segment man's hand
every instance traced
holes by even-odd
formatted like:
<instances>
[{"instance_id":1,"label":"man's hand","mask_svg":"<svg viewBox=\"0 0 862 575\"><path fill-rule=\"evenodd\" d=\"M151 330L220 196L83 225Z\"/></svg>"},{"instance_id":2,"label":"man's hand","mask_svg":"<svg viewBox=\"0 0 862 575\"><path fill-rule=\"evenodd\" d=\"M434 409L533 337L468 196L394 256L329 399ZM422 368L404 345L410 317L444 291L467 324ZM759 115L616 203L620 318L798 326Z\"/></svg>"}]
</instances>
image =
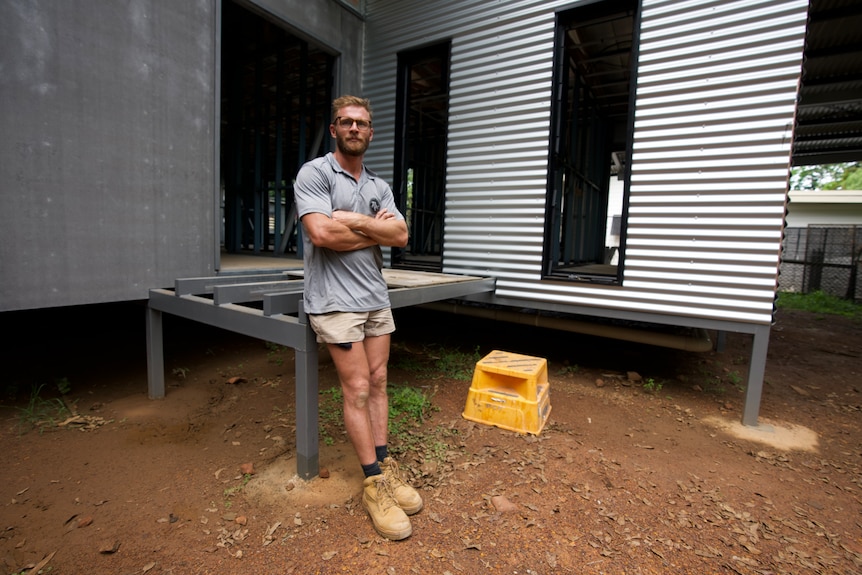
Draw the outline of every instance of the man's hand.
<instances>
[{"instance_id":1,"label":"man's hand","mask_svg":"<svg viewBox=\"0 0 862 575\"><path fill-rule=\"evenodd\" d=\"M332 213L332 219L344 225L354 232L373 238L378 243L383 246L393 246L402 247L406 245L408 239L406 223L396 219L395 214L385 209L381 209L372 217L351 211L337 210Z\"/></svg>"},{"instance_id":2,"label":"man's hand","mask_svg":"<svg viewBox=\"0 0 862 575\"><path fill-rule=\"evenodd\" d=\"M332 214L332 219L341 223L352 230L361 232L361 228L363 221L369 218L369 216L350 211L342 210L335 210ZM386 220L395 218L395 214L388 212L385 208L378 211L373 219L380 220Z\"/></svg>"}]
</instances>

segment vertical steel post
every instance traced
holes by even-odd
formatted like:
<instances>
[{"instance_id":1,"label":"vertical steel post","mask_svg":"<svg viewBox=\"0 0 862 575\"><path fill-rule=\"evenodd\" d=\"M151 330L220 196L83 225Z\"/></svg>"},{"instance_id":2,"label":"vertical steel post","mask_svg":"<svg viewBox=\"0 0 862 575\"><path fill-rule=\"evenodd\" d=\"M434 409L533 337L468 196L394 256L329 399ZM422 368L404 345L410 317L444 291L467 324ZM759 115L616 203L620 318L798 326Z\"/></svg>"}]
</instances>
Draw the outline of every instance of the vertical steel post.
<instances>
[{"instance_id":1,"label":"vertical steel post","mask_svg":"<svg viewBox=\"0 0 862 575\"><path fill-rule=\"evenodd\" d=\"M305 326L305 343L302 349L295 349L296 425L297 474L300 478L308 480L318 475L319 471L318 400L318 351L315 335L307 320L302 301L300 302L298 313L299 324Z\"/></svg>"},{"instance_id":2,"label":"vertical steel post","mask_svg":"<svg viewBox=\"0 0 862 575\"><path fill-rule=\"evenodd\" d=\"M268 208L268 201L264 201L264 196L268 196L268 190L265 184L263 172L264 155L263 148L265 140L265 127L266 117L263 94L263 84L264 78L262 53L257 53L255 60L254 115L253 131L254 135L254 175L251 184L251 212L248 218L252 227L251 232L253 244L253 253L259 254L264 247L264 228L266 224L266 216L265 212Z\"/></svg>"},{"instance_id":3,"label":"vertical steel post","mask_svg":"<svg viewBox=\"0 0 862 575\"><path fill-rule=\"evenodd\" d=\"M285 210L283 208L283 200L286 188L281 184L284 179L283 166L284 133L285 125L283 100L285 91L284 82L284 46L279 46L277 54L275 89L276 110L275 115L275 135L276 139L275 148L275 162L274 215L275 219L273 245L274 254L279 255L283 254L285 242L282 241L287 230Z\"/></svg>"},{"instance_id":4,"label":"vertical steel post","mask_svg":"<svg viewBox=\"0 0 862 575\"><path fill-rule=\"evenodd\" d=\"M757 426L763 386L771 325L756 326L754 331L745 401L743 413L742 424L748 426Z\"/></svg>"},{"instance_id":5,"label":"vertical steel post","mask_svg":"<svg viewBox=\"0 0 862 575\"><path fill-rule=\"evenodd\" d=\"M164 363L163 346L162 312L152 309L148 304L146 315L146 334L148 377L148 394L150 399L161 399L165 397Z\"/></svg>"}]
</instances>

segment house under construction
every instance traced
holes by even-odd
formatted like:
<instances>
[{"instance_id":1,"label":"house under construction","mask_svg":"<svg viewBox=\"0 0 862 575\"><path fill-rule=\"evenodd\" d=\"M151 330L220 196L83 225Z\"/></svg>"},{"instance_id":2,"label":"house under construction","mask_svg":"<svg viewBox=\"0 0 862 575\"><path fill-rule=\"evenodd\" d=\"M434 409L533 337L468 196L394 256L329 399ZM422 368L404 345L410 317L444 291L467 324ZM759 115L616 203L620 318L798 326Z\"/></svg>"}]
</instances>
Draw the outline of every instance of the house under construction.
<instances>
[{"instance_id":1,"label":"house under construction","mask_svg":"<svg viewBox=\"0 0 862 575\"><path fill-rule=\"evenodd\" d=\"M756 425L778 279L790 165L859 160L862 153L862 5L853 0L266 0L61 2L35 0L0 3L0 133L0 178L4 242L0 243L0 312L148 299L152 396L161 394L161 312L180 315L294 347L306 408L316 402L316 349L301 312L301 258L292 195L292 180L302 162L329 151L330 100L343 92L368 96L374 108L374 139L365 162L390 183L410 227L410 244L386 254L395 305L433 304L441 309L621 337L647 332L651 342L697 350L716 345L703 334L745 333L753 338L743 423ZM316 473L316 414L298 423L306 469ZM227 263L242 255L255 255L257 263L240 271Z\"/></svg>"}]
</instances>

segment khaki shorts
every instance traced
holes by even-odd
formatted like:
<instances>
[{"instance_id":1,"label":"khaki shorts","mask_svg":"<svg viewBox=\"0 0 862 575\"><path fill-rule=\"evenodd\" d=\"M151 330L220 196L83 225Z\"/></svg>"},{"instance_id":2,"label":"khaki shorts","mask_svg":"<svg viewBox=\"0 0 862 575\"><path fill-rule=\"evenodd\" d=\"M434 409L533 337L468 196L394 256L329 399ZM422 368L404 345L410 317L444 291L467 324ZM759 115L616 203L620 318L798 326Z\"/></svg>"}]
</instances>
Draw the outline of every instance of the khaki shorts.
<instances>
[{"instance_id":1,"label":"khaki shorts","mask_svg":"<svg viewBox=\"0 0 862 575\"><path fill-rule=\"evenodd\" d=\"M334 344L358 342L363 341L366 336L371 337L389 334L395 331L395 324L390 307L380 310L368 312L335 312L324 314L309 314L308 319L317 336L317 342Z\"/></svg>"}]
</instances>

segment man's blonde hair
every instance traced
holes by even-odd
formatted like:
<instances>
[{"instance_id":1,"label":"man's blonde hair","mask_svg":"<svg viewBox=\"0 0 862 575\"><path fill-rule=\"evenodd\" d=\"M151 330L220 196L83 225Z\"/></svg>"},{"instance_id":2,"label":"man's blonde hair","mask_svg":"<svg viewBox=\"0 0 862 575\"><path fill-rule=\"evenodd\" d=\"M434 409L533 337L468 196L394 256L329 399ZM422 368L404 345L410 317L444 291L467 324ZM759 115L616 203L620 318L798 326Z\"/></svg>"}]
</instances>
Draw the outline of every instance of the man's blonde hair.
<instances>
[{"instance_id":1,"label":"man's blonde hair","mask_svg":"<svg viewBox=\"0 0 862 575\"><path fill-rule=\"evenodd\" d=\"M356 106L365 108L368 112L370 120L372 117L372 111L370 103L368 99L350 95L344 95L335 99L332 103L332 121L334 122L339 110L348 106Z\"/></svg>"}]
</instances>

